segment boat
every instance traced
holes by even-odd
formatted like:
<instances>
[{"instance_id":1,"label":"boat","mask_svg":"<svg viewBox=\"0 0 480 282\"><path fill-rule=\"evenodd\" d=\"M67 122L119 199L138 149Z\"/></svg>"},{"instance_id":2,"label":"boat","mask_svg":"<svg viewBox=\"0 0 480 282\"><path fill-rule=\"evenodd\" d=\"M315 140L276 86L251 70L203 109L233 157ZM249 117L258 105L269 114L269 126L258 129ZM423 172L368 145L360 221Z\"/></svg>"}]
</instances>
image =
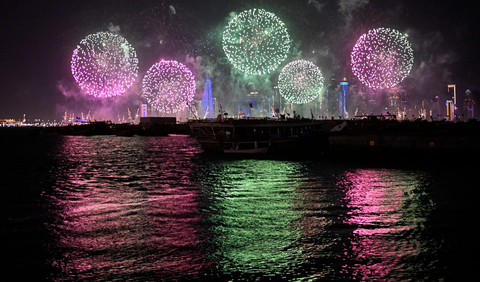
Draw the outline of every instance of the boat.
<instances>
[{"instance_id":1,"label":"boat","mask_svg":"<svg viewBox=\"0 0 480 282\"><path fill-rule=\"evenodd\" d=\"M132 137L133 136L137 133L139 132L139 126L134 124L126 123L121 123L119 124L115 124L113 128L116 136Z\"/></svg>"},{"instance_id":2,"label":"boat","mask_svg":"<svg viewBox=\"0 0 480 282\"><path fill-rule=\"evenodd\" d=\"M114 135L113 123L110 121L93 121L77 125L75 124L68 125L61 127L56 128L55 132L59 135L76 135L81 136L104 135Z\"/></svg>"},{"instance_id":3,"label":"boat","mask_svg":"<svg viewBox=\"0 0 480 282\"><path fill-rule=\"evenodd\" d=\"M263 148L245 149L241 150L237 148L233 149L224 149L223 151L224 153L237 154L258 154L267 153L269 148L267 147L265 147Z\"/></svg>"},{"instance_id":4,"label":"boat","mask_svg":"<svg viewBox=\"0 0 480 282\"><path fill-rule=\"evenodd\" d=\"M399 121L394 118L382 116L375 116L371 115L361 119L347 121L346 125L340 130L336 132L329 132L328 137L328 151L333 153L364 154L376 154L380 155L393 154L399 155L414 154L462 153L475 154L480 153L480 122L473 120L468 122L428 121L424 119L409 120Z\"/></svg>"},{"instance_id":5,"label":"boat","mask_svg":"<svg viewBox=\"0 0 480 282\"><path fill-rule=\"evenodd\" d=\"M325 131L326 128L335 126L344 121L333 121L302 119L291 119L287 120L263 118L237 119L218 119L190 120L188 124L192 135L198 142L204 151L215 151L227 153L255 153L278 152L290 152L302 150L323 150L328 141Z\"/></svg>"},{"instance_id":6,"label":"boat","mask_svg":"<svg viewBox=\"0 0 480 282\"><path fill-rule=\"evenodd\" d=\"M474 120L467 122L428 121L424 119L408 120L398 120L393 116L374 115L347 120L339 119L335 120L291 119L287 120L267 119L220 119L192 120L188 122L192 135L198 142L204 151L217 151L225 153L277 153L306 152L313 155L319 152L336 155L343 153L350 155L357 154L375 154L380 156L393 155L420 154L457 153L480 154L480 122Z\"/></svg>"},{"instance_id":7,"label":"boat","mask_svg":"<svg viewBox=\"0 0 480 282\"><path fill-rule=\"evenodd\" d=\"M174 117L141 117L139 125L138 135L149 136L167 136L171 134L188 135L189 133L188 126L184 123L177 123L176 118Z\"/></svg>"}]
</instances>

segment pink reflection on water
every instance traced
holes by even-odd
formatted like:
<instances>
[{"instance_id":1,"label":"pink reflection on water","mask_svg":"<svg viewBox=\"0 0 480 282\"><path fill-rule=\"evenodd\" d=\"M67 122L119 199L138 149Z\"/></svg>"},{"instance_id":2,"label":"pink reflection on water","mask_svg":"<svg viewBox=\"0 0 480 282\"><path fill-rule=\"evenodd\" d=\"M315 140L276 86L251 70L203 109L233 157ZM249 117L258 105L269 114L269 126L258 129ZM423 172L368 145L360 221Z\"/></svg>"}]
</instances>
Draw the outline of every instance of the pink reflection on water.
<instances>
[{"instance_id":1,"label":"pink reflection on water","mask_svg":"<svg viewBox=\"0 0 480 282\"><path fill-rule=\"evenodd\" d=\"M410 208L405 201L405 195L410 193L415 183L415 179L398 171L374 169L360 169L347 172L339 183L345 190L345 201L349 211L344 219L345 223L356 227L350 239L350 250L346 250L346 254L359 262L353 266L345 266L344 271L363 280L375 280L396 277L401 279L403 261L418 255L418 243L414 240L404 240L405 235L416 227L424 219L418 218L407 218L406 211Z\"/></svg>"},{"instance_id":2,"label":"pink reflection on water","mask_svg":"<svg viewBox=\"0 0 480 282\"><path fill-rule=\"evenodd\" d=\"M52 206L52 216L57 218L50 228L58 239L54 250L63 250L52 263L60 272L58 279L81 280L85 279L100 280L124 280L155 277L173 279L181 277L196 277L205 265L202 261L201 241L199 234L202 218L198 204L199 190L189 179L193 167L191 161L196 149L184 138L177 140L170 138L157 138L119 139L110 136L101 138L74 137L66 140L65 147L58 151L59 166L55 172L57 181L51 200ZM179 151L172 149L173 146L179 147Z\"/></svg>"},{"instance_id":3,"label":"pink reflection on water","mask_svg":"<svg viewBox=\"0 0 480 282\"><path fill-rule=\"evenodd\" d=\"M358 229L353 232L360 235L371 235L379 233L388 233L400 231L408 229L408 226L398 226L397 223L402 214L399 210L401 209L403 200L403 192L402 188L392 183L393 179L388 179L388 173L372 170L359 170L354 173L348 171L345 176L351 184L350 189L346 191L346 197L348 201L347 207L355 209L348 213L353 216L348 219L348 223L358 225Z\"/></svg>"}]
</instances>

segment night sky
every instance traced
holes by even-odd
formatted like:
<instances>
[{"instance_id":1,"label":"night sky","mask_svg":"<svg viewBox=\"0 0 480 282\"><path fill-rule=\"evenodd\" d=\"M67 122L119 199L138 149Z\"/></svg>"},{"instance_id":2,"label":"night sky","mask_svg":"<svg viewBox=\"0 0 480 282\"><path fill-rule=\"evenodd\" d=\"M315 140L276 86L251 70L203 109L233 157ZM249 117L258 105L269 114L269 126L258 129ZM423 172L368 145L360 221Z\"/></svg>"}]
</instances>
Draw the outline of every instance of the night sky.
<instances>
[{"instance_id":1,"label":"night sky","mask_svg":"<svg viewBox=\"0 0 480 282\"><path fill-rule=\"evenodd\" d=\"M212 80L213 93L227 107L230 100L235 99L250 90L272 92L279 72L256 78L243 76L233 70L221 48L221 34L232 15L251 8L263 8L277 15L286 25L292 40L292 46L288 57L278 70L292 60L303 59L314 62L328 79L332 75L354 79L350 67L350 53L358 37L370 29L380 27L390 27L407 34L414 50L415 61L411 73L400 85L418 99L427 99L436 95L446 95L448 83L457 83L457 93L464 93L466 89L471 89L477 98L480 90L480 55L478 44L480 40L479 10L463 1L431 0L403 1L365 0L265 0L247 1L203 0L109 1L56 1L3 1L0 10L2 40L0 62L0 118L21 119L25 113L28 119L60 120L65 111L83 112L109 110L117 114L126 114L127 107L134 111L141 103L140 89L143 76L150 66L162 59L174 59L188 65L197 78L197 97L201 96L206 73ZM135 49L139 60L139 78L126 94L112 101L99 101L82 93L76 84L70 69L72 53L81 40L90 34L109 30L114 31L126 38Z\"/></svg>"}]
</instances>

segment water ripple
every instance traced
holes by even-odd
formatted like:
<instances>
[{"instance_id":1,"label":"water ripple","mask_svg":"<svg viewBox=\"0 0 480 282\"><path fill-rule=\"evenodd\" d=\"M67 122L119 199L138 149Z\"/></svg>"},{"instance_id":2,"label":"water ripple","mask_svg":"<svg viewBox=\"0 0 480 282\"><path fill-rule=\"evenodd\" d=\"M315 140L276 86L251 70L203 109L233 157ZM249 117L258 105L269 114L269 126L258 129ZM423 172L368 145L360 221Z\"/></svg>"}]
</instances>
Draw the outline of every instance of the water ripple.
<instances>
[{"instance_id":1,"label":"water ripple","mask_svg":"<svg viewBox=\"0 0 480 282\"><path fill-rule=\"evenodd\" d=\"M4 212L1 218L4 227L1 234L11 243L4 250L14 271L30 266L34 280L73 281L81 280L108 281L116 280L155 281L242 281L322 281L345 280L376 281L439 281L468 276L475 267L467 258L470 251L465 243L474 241L470 231L458 232L471 225L475 203L468 196L467 172L454 180L444 171L343 165L325 160L288 160L257 158L229 158L203 154L194 139L180 136L170 137L59 136L18 143L30 145L16 157L31 159L31 165L26 162L17 167L3 166L6 180L17 179L17 186L10 185L2 186ZM17 178L29 170L31 175Z\"/></svg>"}]
</instances>

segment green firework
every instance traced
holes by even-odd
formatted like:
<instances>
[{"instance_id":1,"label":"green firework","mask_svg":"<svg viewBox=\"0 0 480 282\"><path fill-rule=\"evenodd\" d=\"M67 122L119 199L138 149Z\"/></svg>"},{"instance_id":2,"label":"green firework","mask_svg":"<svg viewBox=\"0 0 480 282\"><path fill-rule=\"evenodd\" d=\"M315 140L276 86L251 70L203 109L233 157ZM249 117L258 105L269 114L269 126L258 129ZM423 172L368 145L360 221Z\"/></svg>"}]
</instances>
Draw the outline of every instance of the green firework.
<instances>
[{"instance_id":1,"label":"green firework","mask_svg":"<svg viewBox=\"0 0 480 282\"><path fill-rule=\"evenodd\" d=\"M284 23L275 15L262 9L250 9L241 13L231 20L227 26L223 34L223 48L227 57L234 67L245 73L253 75L261 75L270 73L274 70L285 60L290 48L290 38Z\"/></svg>"},{"instance_id":2,"label":"green firework","mask_svg":"<svg viewBox=\"0 0 480 282\"><path fill-rule=\"evenodd\" d=\"M279 76L278 83L280 94L289 102L295 104L303 104L311 102L314 98L320 97L321 91L324 84L324 79L320 70L317 66L310 62L305 60L299 60L288 63L282 70Z\"/></svg>"}]
</instances>

